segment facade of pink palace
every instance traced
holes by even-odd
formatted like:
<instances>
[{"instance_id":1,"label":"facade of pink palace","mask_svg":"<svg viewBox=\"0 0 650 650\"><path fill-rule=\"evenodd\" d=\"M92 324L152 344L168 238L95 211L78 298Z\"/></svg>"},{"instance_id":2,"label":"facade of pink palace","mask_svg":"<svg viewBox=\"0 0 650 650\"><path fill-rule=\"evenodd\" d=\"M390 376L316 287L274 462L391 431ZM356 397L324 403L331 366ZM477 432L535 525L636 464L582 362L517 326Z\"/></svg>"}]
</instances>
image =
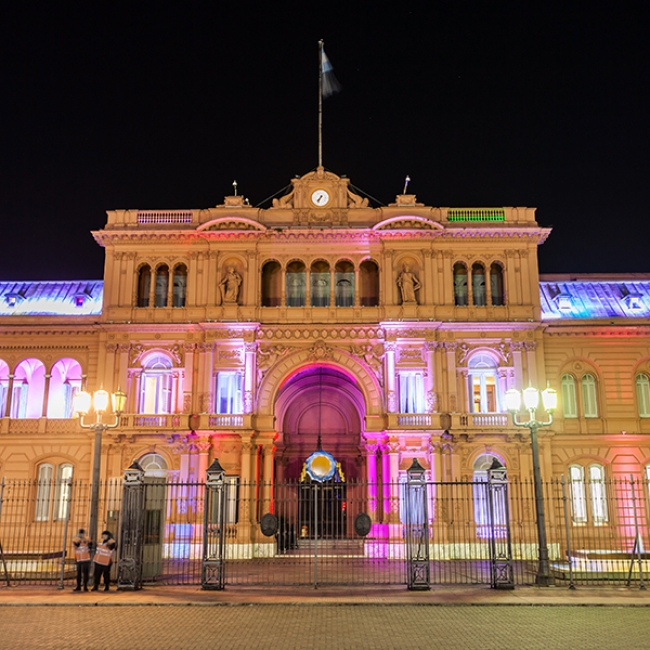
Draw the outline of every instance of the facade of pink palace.
<instances>
[{"instance_id":1,"label":"facade of pink palace","mask_svg":"<svg viewBox=\"0 0 650 650\"><path fill-rule=\"evenodd\" d=\"M91 234L106 253L104 281L0 282L0 476L10 479L91 479L94 438L73 418L72 397L80 387L126 391L126 408L118 427L105 431L101 452L102 481L117 478L136 459L149 474L200 481L215 457L230 478L242 482L300 480L305 460L320 444L336 458L345 477L383 485L401 480L415 458L433 481L469 480L499 461L511 478L530 479L532 468L529 431L514 426L503 401L507 389L552 386L560 397L553 425L539 431L543 479L566 476L574 483L650 477L650 275L538 276L537 250L551 231L538 225L532 207L436 208L417 203L415 195L399 195L388 207L375 207L351 190L349 180L320 168L292 181L290 190L265 209L252 208L242 196L229 196L215 208L181 210L110 210L104 228ZM589 499L596 493L587 489L574 523L613 524L615 515ZM395 514L373 499L371 518L387 524Z\"/></svg>"}]
</instances>

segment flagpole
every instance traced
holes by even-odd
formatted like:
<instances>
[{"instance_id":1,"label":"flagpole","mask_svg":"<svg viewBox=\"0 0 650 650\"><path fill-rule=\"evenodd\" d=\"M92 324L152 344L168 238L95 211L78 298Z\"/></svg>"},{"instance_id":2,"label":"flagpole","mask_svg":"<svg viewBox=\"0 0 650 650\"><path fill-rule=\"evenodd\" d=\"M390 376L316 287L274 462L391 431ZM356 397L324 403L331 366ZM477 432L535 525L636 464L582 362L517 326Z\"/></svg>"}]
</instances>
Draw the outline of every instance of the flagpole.
<instances>
[{"instance_id":1,"label":"flagpole","mask_svg":"<svg viewBox=\"0 0 650 650\"><path fill-rule=\"evenodd\" d=\"M318 102L318 166L322 168L322 107L323 85L323 41L322 38L319 42L319 72L318 79L319 77Z\"/></svg>"}]
</instances>

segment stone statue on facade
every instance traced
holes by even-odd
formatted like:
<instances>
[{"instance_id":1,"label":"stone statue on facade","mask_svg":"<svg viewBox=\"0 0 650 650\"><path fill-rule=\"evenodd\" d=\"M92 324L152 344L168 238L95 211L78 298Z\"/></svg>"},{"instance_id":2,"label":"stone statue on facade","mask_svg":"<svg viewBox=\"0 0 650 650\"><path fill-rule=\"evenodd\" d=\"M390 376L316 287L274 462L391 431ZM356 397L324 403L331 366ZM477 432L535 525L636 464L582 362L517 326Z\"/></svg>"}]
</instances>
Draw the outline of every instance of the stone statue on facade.
<instances>
[{"instance_id":1,"label":"stone statue on facade","mask_svg":"<svg viewBox=\"0 0 650 650\"><path fill-rule=\"evenodd\" d=\"M401 291L402 301L403 304L412 303L416 303L415 292L421 288L421 284L415 274L411 272L409 264L404 264L397 280L397 284Z\"/></svg>"},{"instance_id":2,"label":"stone statue on facade","mask_svg":"<svg viewBox=\"0 0 650 650\"><path fill-rule=\"evenodd\" d=\"M222 296L222 301L225 303L236 303L238 299L240 287L242 283L242 278L233 265L228 266L226 274L220 283L220 287Z\"/></svg>"}]
</instances>

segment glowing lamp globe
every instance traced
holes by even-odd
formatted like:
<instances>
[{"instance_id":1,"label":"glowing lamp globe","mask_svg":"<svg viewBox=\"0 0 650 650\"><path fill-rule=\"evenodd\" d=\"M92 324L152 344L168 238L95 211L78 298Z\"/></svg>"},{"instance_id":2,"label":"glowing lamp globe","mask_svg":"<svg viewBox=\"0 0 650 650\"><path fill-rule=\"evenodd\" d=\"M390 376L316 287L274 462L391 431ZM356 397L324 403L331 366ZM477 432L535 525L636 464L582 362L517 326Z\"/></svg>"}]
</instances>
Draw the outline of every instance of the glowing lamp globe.
<instances>
[{"instance_id":1,"label":"glowing lamp globe","mask_svg":"<svg viewBox=\"0 0 650 650\"><path fill-rule=\"evenodd\" d=\"M515 413L520 410L521 402L521 395L518 389L511 389L505 392L505 400L508 411Z\"/></svg>"},{"instance_id":2,"label":"glowing lamp globe","mask_svg":"<svg viewBox=\"0 0 650 650\"><path fill-rule=\"evenodd\" d=\"M102 412L106 411L108 406L109 400L109 396L108 392L102 389L98 389L100 390L95 391L93 398L93 404L95 412Z\"/></svg>"},{"instance_id":3,"label":"glowing lamp globe","mask_svg":"<svg viewBox=\"0 0 650 650\"><path fill-rule=\"evenodd\" d=\"M545 410L549 412L553 412L557 407L557 393L553 388L547 387L542 393L542 399L544 406Z\"/></svg>"},{"instance_id":4,"label":"glowing lamp globe","mask_svg":"<svg viewBox=\"0 0 650 650\"><path fill-rule=\"evenodd\" d=\"M524 404L527 410L534 410L538 408L539 402L539 391L533 387L529 387L523 390L523 394Z\"/></svg>"},{"instance_id":5,"label":"glowing lamp globe","mask_svg":"<svg viewBox=\"0 0 650 650\"><path fill-rule=\"evenodd\" d=\"M88 413L90 409L91 397L89 393L85 391L79 391L74 395L73 402L73 409L76 414L80 414L84 415Z\"/></svg>"}]
</instances>

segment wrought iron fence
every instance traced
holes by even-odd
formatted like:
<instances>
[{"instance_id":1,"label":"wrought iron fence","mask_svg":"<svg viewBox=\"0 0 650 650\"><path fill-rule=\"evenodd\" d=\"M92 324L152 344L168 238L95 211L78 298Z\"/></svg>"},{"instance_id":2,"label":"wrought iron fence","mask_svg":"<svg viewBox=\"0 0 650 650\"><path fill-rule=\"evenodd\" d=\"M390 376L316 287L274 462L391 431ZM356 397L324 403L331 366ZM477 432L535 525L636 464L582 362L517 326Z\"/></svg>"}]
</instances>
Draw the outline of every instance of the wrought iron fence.
<instances>
[{"instance_id":1,"label":"wrought iron fence","mask_svg":"<svg viewBox=\"0 0 650 650\"><path fill-rule=\"evenodd\" d=\"M488 482L427 482L419 492L410 491L407 483L373 484L352 481L317 484L308 482L242 483L235 477L224 477L222 500L206 500L206 483L144 478L142 506L135 516L123 502L123 481L119 479L100 484L99 530L107 528L127 543L134 528L138 528L140 583L203 584L205 557L212 557L215 539L223 539L223 584L227 585L409 585L413 543L417 545L418 576L425 575L429 585L490 584L536 584L538 554L533 481L510 480L498 490ZM629 478L604 481L553 480L544 484L551 575L558 585L641 585L650 574L648 482ZM0 488L0 583L71 585L74 579L73 539L78 529L88 527L91 485L77 481L2 481ZM271 515L275 526L263 527L264 515Z\"/></svg>"}]
</instances>

